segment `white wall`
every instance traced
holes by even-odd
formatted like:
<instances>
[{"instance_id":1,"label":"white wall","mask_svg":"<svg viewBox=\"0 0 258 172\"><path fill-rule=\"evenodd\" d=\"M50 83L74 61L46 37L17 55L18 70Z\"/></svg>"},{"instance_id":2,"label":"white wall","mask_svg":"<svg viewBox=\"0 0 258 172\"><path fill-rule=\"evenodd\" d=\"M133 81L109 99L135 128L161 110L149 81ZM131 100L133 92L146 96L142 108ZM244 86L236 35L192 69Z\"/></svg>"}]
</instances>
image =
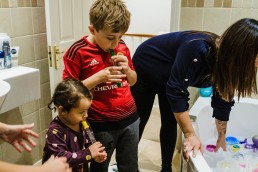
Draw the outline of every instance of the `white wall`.
<instances>
[{"instance_id":1,"label":"white wall","mask_svg":"<svg viewBox=\"0 0 258 172\"><path fill-rule=\"evenodd\" d=\"M170 32L171 12L171 0L124 0L128 8L132 15L131 18L131 23L129 28L128 33L135 33L154 34L158 34L164 32Z\"/></svg>"}]
</instances>

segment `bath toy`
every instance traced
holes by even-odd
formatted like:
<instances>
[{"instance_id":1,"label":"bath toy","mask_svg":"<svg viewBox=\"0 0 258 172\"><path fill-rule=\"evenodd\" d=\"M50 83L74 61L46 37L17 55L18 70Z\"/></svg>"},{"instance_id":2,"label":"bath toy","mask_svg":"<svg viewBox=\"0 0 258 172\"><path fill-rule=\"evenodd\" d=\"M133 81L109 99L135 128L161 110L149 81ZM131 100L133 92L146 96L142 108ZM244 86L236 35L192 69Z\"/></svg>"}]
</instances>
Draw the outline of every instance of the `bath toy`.
<instances>
[{"instance_id":1,"label":"bath toy","mask_svg":"<svg viewBox=\"0 0 258 172\"><path fill-rule=\"evenodd\" d=\"M236 152L240 150L240 146L236 145L232 145L231 149L232 149L233 152Z\"/></svg>"},{"instance_id":2,"label":"bath toy","mask_svg":"<svg viewBox=\"0 0 258 172\"><path fill-rule=\"evenodd\" d=\"M212 93L212 87L209 87L205 88L200 88L199 91L201 96L204 97L210 97Z\"/></svg>"},{"instance_id":3,"label":"bath toy","mask_svg":"<svg viewBox=\"0 0 258 172\"><path fill-rule=\"evenodd\" d=\"M253 172L258 172L258 168L256 168L251 171Z\"/></svg>"},{"instance_id":4,"label":"bath toy","mask_svg":"<svg viewBox=\"0 0 258 172\"><path fill-rule=\"evenodd\" d=\"M258 135L256 135L252 137L252 141L253 141L255 147L258 148Z\"/></svg>"},{"instance_id":5,"label":"bath toy","mask_svg":"<svg viewBox=\"0 0 258 172\"><path fill-rule=\"evenodd\" d=\"M226 138L226 143L230 145L235 145L239 143L238 139L236 137L232 137L230 136Z\"/></svg>"},{"instance_id":6,"label":"bath toy","mask_svg":"<svg viewBox=\"0 0 258 172\"><path fill-rule=\"evenodd\" d=\"M247 143L247 138L245 138L244 141L239 141L240 144L243 144Z\"/></svg>"},{"instance_id":7,"label":"bath toy","mask_svg":"<svg viewBox=\"0 0 258 172\"><path fill-rule=\"evenodd\" d=\"M246 143L244 147L247 149L253 149L255 147L253 146L255 145Z\"/></svg>"},{"instance_id":8,"label":"bath toy","mask_svg":"<svg viewBox=\"0 0 258 172\"><path fill-rule=\"evenodd\" d=\"M243 154L238 152L239 153L234 154L232 158L234 159L232 160L235 160L242 161L243 163L244 159L244 155Z\"/></svg>"},{"instance_id":9,"label":"bath toy","mask_svg":"<svg viewBox=\"0 0 258 172\"><path fill-rule=\"evenodd\" d=\"M214 145L206 145L206 150L210 152L215 152L215 150L216 146Z\"/></svg>"}]
</instances>

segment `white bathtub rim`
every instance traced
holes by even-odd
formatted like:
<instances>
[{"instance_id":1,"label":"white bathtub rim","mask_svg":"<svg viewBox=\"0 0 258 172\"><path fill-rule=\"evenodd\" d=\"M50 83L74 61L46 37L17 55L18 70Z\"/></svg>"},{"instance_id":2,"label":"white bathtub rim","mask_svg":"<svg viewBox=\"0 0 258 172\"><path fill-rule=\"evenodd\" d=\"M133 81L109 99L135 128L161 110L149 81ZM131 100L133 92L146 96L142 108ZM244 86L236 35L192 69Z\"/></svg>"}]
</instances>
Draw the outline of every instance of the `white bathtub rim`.
<instances>
[{"instance_id":1,"label":"white bathtub rim","mask_svg":"<svg viewBox=\"0 0 258 172\"><path fill-rule=\"evenodd\" d=\"M201 110L206 107L210 107L211 105L211 97L198 97L198 98L192 107L189 112L190 117L197 118L200 113ZM254 104L258 106L258 99L250 98L244 97L246 98L241 98L240 97L239 102L237 97L235 97L234 96L235 104L242 103Z\"/></svg>"}]
</instances>

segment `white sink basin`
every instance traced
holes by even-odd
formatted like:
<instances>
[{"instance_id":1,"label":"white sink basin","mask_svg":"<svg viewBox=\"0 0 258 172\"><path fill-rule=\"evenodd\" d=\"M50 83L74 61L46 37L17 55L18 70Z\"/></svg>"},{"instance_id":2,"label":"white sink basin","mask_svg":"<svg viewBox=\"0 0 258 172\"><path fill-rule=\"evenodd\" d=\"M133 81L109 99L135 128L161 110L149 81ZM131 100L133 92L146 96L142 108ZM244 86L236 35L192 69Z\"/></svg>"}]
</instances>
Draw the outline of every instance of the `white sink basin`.
<instances>
[{"instance_id":1,"label":"white sink basin","mask_svg":"<svg viewBox=\"0 0 258 172\"><path fill-rule=\"evenodd\" d=\"M1 114L31 101L36 100L40 98L40 76L39 69L21 66L16 66L18 67L13 67L9 69L6 69L0 70L0 80L6 81L10 86L10 91L6 95L4 100L1 105L0 111L0 115Z\"/></svg>"},{"instance_id":2,"label":"white sink basin","mask_svg":"<svg viewBox=\"0 0 258 172\"><path fill-rule=\"evenodd\" d=\"M0 80L0 108L1 110L2 102L3 104L5 98L7 94L10 90L10 86L7 82L3 81Z\"/></svg>"}]
</instances>

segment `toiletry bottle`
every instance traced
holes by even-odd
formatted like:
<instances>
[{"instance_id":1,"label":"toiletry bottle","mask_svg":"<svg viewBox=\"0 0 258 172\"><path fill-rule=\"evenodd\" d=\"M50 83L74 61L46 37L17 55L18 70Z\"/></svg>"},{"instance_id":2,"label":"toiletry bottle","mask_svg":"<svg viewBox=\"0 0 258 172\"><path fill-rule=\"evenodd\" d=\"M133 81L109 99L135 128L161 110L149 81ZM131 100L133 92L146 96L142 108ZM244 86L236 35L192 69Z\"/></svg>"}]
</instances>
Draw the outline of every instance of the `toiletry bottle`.
<instances>
[{"instance_id":1,"label":"toiletry bottle","mask_svg":"<svg viewBox=\"0 0 258 172\"><path fill-rule=\"evenodd\" d=\"M18 66L18 58L19 50L19 46L13 46L15 47L10 47L10 51L12 62L12 67L14 67Z\"/></svg>"},{"instance_id":2,"label":"toiletry bottle","mask_svg":"<svg viewBox=\"0 0 258 172\"><path fill-rule=\"evenodd\" d=\"M11 68L12 66L11 58L10 49L9 41L5 41L7 40L3 41L3 45L2 48L4 53L5 67L7 68Z\"/></svg>"},{"instance_id":3,"label":"toiletry bottle","mask_svg":"<svg viewBox=\"0 0 258 172\"><path fill-rule=\"evenodd\" d=\"M86 121L83 121L81 122L84 128L92 143L95 143L96 141L95 137L94 137L93 133L90 129L89 126Z\"/></svg>"},{"instance_id":4,"label":"toiletry bottle","mask_svg":"<svg viewBox=\"0 0 258 172\"><path fill-rule=\"evenodd\" d=\"M0 70L5 68L4 63L4 54L1 50L0 52Z\"/></svg>"},{"instance_id":5,"label":"toiletry bottle","mask_svg":"<svg viewBox=\"0 0 258 172\"><path fill-rule=\"evenodd\" d=\"M110 52L111 56L114 56L115 54L114 50L112 49L110 49ZM122 87L122 83L120 82L115 83L117 84L117 87ZM113 62L113 66L117 66L118 65Z\"/></svg>"},{"instance_id":6,"label":"toiletry bottle","mask_svg":"<svg viewBox=\"0 0 258 172\"><path fill-rule=\"evenodd\" d=\"M0 51L3 51L2 46L3 46L3 42L6 41L8 41L10 44L10 37L6 34L8 33L0 33Z\"/></svg>"}]
</instances>

